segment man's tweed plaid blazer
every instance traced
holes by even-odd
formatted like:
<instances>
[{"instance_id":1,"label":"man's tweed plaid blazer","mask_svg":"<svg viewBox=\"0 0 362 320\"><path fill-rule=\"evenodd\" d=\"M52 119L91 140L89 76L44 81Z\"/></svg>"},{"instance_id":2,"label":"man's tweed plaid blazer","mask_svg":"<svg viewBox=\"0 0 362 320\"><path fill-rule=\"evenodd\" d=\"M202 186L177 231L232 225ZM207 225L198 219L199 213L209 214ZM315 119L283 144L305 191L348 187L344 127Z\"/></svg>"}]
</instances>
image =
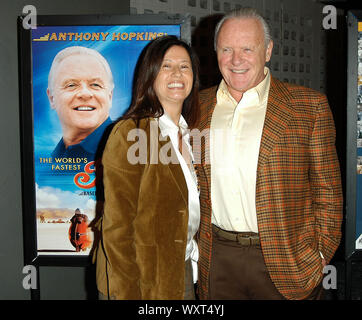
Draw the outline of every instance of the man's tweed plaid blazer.
<instances>
[{"instance_id":1,"label":"man's tweed plaid blazer","mask_svg":"<svg viewBox=\"0 0 362 320\"><path fill-rule=\"evenodd\" d=\"M302 299L308 296L321 281L323 276L320 251L328 264L340 242L343 203L339 165L335 147L335 130L333 118L326 97L320 93L310 89L281 82L272 77L258 161L256 192L256 211L262 251L271 279L280 293L288 299ZM209 132L211 119L216 102L217 86L200 92L201 114L199 128L205 136L200 143L194 145L194 158L202 161L197 165L200 187L201 222L198 236L200 253L199 262L199 295L201 299L207 299L208 293L212 240L211 219L211 171L209 159Z\"/></svg>"}]
</instances>

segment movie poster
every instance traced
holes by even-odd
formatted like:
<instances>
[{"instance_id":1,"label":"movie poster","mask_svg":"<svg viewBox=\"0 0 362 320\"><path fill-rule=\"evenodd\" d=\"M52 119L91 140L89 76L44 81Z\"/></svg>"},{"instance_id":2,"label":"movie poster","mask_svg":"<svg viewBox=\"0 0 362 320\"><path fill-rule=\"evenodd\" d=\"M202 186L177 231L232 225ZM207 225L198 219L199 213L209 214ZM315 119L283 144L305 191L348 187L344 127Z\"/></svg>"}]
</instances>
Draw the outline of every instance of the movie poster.
<instances>
[{"instance_id":1,"label":"movie poster","mask_svg":"<svg viewBox=\"0 0 362 320\"><path fill-rule=\"evenodd\" d=\"M141 51L150 40L167 34L180 36L180 25L124 25L120 26L45 26L32 30L32 58L34 165L36 194L36 208L37 250L39 255L89 255L93 241L93 235L90 226L96 215L97 196L96 191L96 162L99 156L100 146L110 125L123 114L130 104L134 69Z\"/></svg>"},{"instance_id":2,"label":"movie poster","mask_svg":"<svg viewBox=\"0 0 362 320\"><path fill-rule=\"evenodd\" d=\"M357 108L357 201L356 224L356 249L362 249L362 25L360 22L358 25L358 85Z\"/></svg>"}]
</instances>

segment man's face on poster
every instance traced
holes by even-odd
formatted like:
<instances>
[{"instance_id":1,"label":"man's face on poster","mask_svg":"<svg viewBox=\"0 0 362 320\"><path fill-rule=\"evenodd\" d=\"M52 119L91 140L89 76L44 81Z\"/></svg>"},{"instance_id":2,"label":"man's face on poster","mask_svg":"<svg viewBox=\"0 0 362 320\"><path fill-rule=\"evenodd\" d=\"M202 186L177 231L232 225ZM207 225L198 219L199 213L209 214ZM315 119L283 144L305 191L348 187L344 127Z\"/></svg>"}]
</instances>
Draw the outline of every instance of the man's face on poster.
<instances>
[{"instance_id":1,"label":"man's face on poster","mask_svg":"<svg viewBox=\"0 0 362 320\"><path fill-rule=\"evenodd\" d=\"M53 83L47 92L51 106L57 113L62 126L63 136L68 136L80 134L90 134L104 122L108 118L111 105L113 91L111 88L110 78L101 62L95 56L82 54L75 54L67 57L61 61L54 71Z\"/></svg>"}]
</instances>

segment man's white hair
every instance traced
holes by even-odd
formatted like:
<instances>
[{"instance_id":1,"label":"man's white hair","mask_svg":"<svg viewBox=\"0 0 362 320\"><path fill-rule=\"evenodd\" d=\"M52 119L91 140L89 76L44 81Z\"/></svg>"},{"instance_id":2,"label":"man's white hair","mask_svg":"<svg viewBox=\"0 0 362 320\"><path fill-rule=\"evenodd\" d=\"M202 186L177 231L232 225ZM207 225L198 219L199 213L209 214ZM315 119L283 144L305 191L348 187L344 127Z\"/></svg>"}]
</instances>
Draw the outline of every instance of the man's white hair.
<instances>
[{"instance_id":1,"label":"man's white hair","mask_svg":"<svg viewBox=\"0 0 362 320\"><path fill-rule=\"evenodd\" d=\"M104 68L108 76L109 76L110 90L113 90L114 86L114 82L113 77L110 66L105 58L97 51L93 49L85 47L79 46L71 46L59 51L53 60L49 73L48 78L48 89L52 92L54 88L53 88L55 73L55 71L61 62L65 59L70 56L77 55L88 55L97 58Z\"/></svg>"},{"instance_id":2,"label":"man's white hair","mask_svg":"<svg viewBox=\"0 0 362 320\"><path fill-rule=\"evenodd\" d=\"M217 45L218 35L220 30L222 26L227 20L232 19L243 19L252 18L258 20L261 24L264 30L265 48L267 48L269 44L272 39L269 25L268 24L264 18L258 13L256 9L247 7L241 7L243 8L235 9L227 13L218 23L215 28L214 41L214 49L216 50L217 49ZM237 32L237 30L234 31Z\"/></svg>"}]
</instances>

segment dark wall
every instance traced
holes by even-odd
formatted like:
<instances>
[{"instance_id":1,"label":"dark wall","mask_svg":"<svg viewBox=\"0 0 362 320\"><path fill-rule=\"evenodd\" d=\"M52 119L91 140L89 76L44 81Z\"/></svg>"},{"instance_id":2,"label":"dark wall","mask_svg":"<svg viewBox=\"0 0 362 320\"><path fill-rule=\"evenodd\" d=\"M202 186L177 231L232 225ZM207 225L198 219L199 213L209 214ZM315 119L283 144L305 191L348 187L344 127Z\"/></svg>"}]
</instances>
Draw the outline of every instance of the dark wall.
<instances>
[{"instance_id":1,"label":"dark wall","mask_svg":"<svg viewBox=\"0 0 362 320\"><path fill-rule=\"evenodd\" d=\"M29 1L17 0L2 0L0 14L0 93L1 101L0 106L1 110L0 125L0 148L1 152L0 165L1 170L0 179L0 212L1 216L0 231L0 300L9 299L30 299L30 292L22 287L23 276L22 272L23 266L22 210L27 210L22 207L20 157L19 106L17 37L17 16L21 15L24 6L30 4L35 6L39 15L75 14L129 14L129 1L109 0L98 1L86 0L33 0ZM41 267L40 272L41 299L81 299L92 298L93 288L91 284L92 274L87 268Z\"/></svg>"},{"instance_id":2,"label":"dark wall","mask_svg":"<svg viewBox=\"0 0 362 320\"><path fill-rule=\"evenodd\" d=\"M1 152L0 165L1 170L0 179L0 211L2 216L0 227L0 300L9 299L30 299L30 292L22 288L22 281L25 275L22 274L23 263L22 212L27 209L22 207L20 157L19 100L18 75L17 37L17 16L21 15L23 7L28 4L35 5L39 14L129 14L129 1L113 0L96 1L92 0L33 0L29 1L21 0L2 0L0 14L0 95L1 99L0 136L0 148ZM328 46L327 59L327 73L328 77L327 94L336 120L337 134L337 147L340 158L343 176L344 178L345 154L346 90L340 83L346 83L346 46L345 19L344 13L339 15L338 28L335 32L330 30L327 41ZM41 299L93 299L95 292L93 274L92 270L88 268L70 267L40 267L40 277ZM195 30L201 34L200 41L195 43L196 50L200 47L205 46L204 40L209 43L209 25L201 25ZM344 248L343 243L334 260L343 261ZM342 6L343 10L360 8L360 0L348 8ZM206 72L204 78L209 81L212 77Z\"/></svg>"}]
</instances>

